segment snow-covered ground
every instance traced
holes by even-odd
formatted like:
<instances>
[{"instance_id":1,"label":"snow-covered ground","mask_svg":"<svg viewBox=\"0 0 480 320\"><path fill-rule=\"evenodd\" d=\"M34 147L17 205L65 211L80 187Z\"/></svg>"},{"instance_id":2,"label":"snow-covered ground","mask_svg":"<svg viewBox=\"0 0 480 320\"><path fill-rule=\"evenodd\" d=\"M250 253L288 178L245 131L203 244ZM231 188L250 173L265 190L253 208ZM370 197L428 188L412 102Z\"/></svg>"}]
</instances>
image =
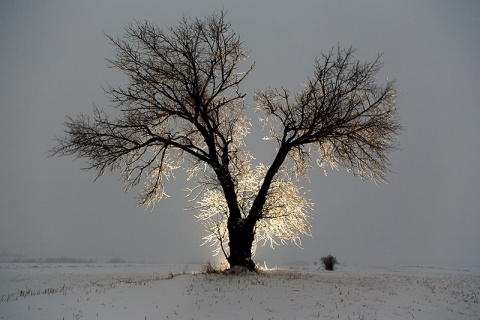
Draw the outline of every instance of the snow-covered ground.
<instances>
[{"instance_id":1,"label":"snow-covered ground","mask_svg":"<svg viewBox=\"0 0 480 320\"><path fill-rule=\"evenodd\" d=\"M373 319L480 319L480 268L454 268L448 269L413 267L364 268L356 267L343 267L333 271L275 269L263 270L257 274L199 274L203 266L163 265L113 265L105 264L83 265L21 264L1 263L0 268L0 319L138 319L142 320L161 319Z\"/></svg>"}]
</instances>

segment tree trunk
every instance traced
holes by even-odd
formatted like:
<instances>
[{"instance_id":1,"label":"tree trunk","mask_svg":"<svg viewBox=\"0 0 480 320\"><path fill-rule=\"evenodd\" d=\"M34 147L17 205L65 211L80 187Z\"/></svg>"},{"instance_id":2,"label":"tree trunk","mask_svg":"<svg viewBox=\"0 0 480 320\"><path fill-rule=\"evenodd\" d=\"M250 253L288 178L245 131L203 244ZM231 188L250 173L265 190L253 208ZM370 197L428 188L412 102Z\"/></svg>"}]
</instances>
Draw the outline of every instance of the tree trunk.
<instances>
[{"instance_id":1,"label":"tree trunk","mask_svg":"<svg viewBox=\"0 0 480 320\"><path fill-rule=\"evenodd\" d=\"M229 240L229 245L230 253L228 260L230 268L243 267L250 271L255 271L256 267L252 259L252 247L255 233L254 230L255 223L249 221L244 219L238 219L235 221L228 222Z\"/></svg>"},{"instance_id":2,"label":"tree trunk","mask_svg":"<svg viewBox=\"0 0 480 320\"><path fill-rule=\"evenodd\" d=\"M255 223L262 218L261 213L266 200L267 193L274 178L285 159L290 149L290 146L283 146L278 153L270 169L268 170L261 188L253 203L248 216L246 219L240 218L239 210L234 212L238 214L235 216L231 210L228 222L229 242L230 256L227 258L231 268L238 267L244 267L251 271L255 271L256 267L252 259L252 247L255 235ZM237 202L235 207L231 208L238 208Z\"/></svg>"}]
</instances>

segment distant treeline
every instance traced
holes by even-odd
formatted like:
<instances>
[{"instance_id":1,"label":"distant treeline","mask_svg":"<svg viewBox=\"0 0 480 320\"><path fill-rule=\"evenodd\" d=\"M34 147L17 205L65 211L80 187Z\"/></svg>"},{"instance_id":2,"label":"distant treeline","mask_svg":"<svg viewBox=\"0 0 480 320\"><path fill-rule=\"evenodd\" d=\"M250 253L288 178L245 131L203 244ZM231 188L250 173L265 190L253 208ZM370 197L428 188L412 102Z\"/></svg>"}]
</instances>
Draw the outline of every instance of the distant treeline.
<instances>
[{"instance_id":1,"label":"distant treeline","mask_svg":"<svg viewBox=\"0 0 480 320\"><path fill-rule=\"evenodd\" d=\"M96 263L96 259L86 259L76 258L64 257L61 257L57 258L35 259L18 259L12 260L12 262L17 263L68 263L73 264L92 263Z\"/></svg>"},{"instance_id":2,"label":"distant treeline","mask_svg":"<svg viewBox=\"0 0 480 320\"><path fill-rule=\"evenodd\" d=\"M108 263L113 263L122 264L127 262L126 260L119 258L113 258L105 262Z\"/></svg>"}]
</instances>

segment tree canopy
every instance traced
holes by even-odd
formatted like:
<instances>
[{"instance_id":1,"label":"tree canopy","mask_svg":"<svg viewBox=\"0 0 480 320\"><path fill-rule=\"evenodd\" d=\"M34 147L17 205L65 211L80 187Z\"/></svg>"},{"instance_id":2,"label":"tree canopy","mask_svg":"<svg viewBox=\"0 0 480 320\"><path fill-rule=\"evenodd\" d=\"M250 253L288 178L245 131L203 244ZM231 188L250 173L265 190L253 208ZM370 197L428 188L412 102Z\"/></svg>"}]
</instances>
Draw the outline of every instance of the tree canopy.
<instances>
[{"instance_id":1,"label":"tree canopy","mask_svg":"<svg viewBox=\"0 0 480 320\"><path fill-rule=\"evenodd\" d=\"M300 177L306 177L313 162L324 168L341 166L357 176L380 182L385 181L390 163L387 156L396 146L396 137L401 129L395 104L396 89L393 80L378 84L377 74L382 66L379 55L373 62L360 62L354 58L355 49L339 47L321 55L313 64L313 75L304 83L302 92L292 93L286 88L255 91L256 106L248 105L239 87L255 65L246 63L248 56L239 37L221 12L201 19L182 18L176 27L161 29L148 22L134 22L128 25L122 38L108 37L116 50L116 56L108 61L110 66L123 72L129 79L126 87L108 86L105 90L112 103L110 112L94 106L92 117L83 114L67 120L65 136L59 138L51 153L60 156L73 155L87 160L87 170L95 169L100 177L107 171L121 173L126 190L141 183L140 205L152 206L165 195L164 183L179 169L185 169L192 184L188 193L196 203L192 208L209 233L203 240L214 243L217 252L223 252L231 266L243 266L253 270L252 254L258 241L272 245L289 242L299 245L301 236L310 234L309 215L313 204L297 185ZM268 134L268 139L277 142L276 154L271 164L254 164L254 154L246 148L245 138L250 132L251 121L247 116L247 109L255 109L260 124Z\"/></svg>"}]
</instances>

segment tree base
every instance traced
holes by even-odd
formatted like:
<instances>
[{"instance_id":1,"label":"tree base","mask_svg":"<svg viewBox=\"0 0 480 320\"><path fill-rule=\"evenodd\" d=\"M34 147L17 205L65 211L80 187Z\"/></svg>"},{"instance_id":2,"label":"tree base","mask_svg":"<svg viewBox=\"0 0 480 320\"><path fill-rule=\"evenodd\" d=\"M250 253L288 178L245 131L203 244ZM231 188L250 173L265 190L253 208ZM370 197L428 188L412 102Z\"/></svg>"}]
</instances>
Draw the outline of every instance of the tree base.
<instances>
[{"instance_id":1,"label":"tree base","mask_svg":"<svg viewBox=\"0 0 480 320\"><path fill-rule=\"evenodd\" d=\"M257 269L257 267L255 263L250 259L246 259L240 264L232 264L232 262L230 262L230 267L229 269L231 273L240 273L246 271L255 272Z\"/></svg>"},{"instance_id":2,"label":"tree base","mask_svg":"<svg viewBox=\"0 0 480 320\"><path fill-rule=\"evenodd\" d=\"M249 271L256 271L256 266L252 259L252 247L254 239L254 223L246 223L246 220L240 219L235 221L235 223L229 223L228 230L229 228L229 242L230 256L228 257L228 261L231 269L238 267L245 268Z\"/></svg>"}]
</instances>

